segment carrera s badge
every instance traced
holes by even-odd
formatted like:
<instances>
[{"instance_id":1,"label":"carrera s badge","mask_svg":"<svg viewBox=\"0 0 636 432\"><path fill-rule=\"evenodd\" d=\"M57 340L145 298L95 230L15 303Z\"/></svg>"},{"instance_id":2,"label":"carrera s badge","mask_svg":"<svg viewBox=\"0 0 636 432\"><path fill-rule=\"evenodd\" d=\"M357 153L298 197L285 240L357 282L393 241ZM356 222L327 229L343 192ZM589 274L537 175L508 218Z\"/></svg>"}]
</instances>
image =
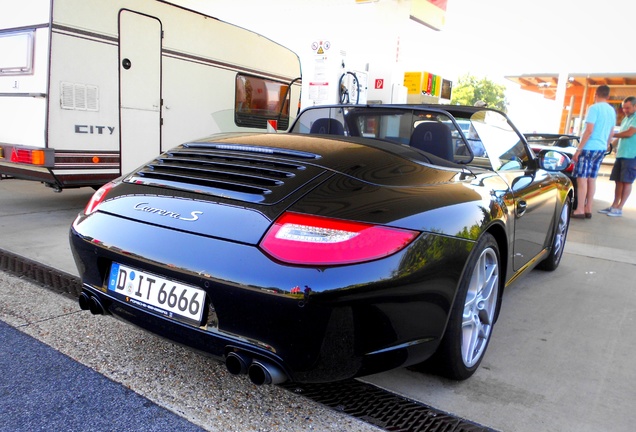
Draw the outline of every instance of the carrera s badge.
<instances>
[{"instance_id":1,"label":"carrera s badge","mask_svg":"<svg viewBox=\"0 0 636 432\"><path fill-rule=\"evenodd\" d=\"M185 221L196 221L203 212L201 211L194 211L190 212L190 217L185 217L178 213L154 207L150 207L148 203L139 203L134 206L134 210L155 214L162 216L168 217Z\"/></svg>"}]
</instances>

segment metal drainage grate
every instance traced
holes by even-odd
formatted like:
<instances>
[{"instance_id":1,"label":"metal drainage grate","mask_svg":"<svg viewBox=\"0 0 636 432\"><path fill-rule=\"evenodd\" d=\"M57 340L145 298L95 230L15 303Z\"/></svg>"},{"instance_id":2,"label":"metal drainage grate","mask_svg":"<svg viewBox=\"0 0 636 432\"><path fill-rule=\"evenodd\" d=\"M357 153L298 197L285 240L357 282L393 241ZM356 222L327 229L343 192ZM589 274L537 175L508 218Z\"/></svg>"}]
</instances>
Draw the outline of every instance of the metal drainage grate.
<instances>
[{"instance_id":1,"label":"metal drainage grate","mask_svg":"<svg viewBox=\"0 0 636 432\"><path fill-rule=\"evenodd\" d=\"M356 380L349 380L335 383L315 384L284 383L280 387L313 400L324 405L357 418L388 431L431 432L497 432L497 431L443 412L376 387ZM0 271L5 271L30 280L51 290L77 297L81 292L81 282L80 278L10 252L0 249Z\"/></svg>"},{"instance_id":2,"label":"metal drainage grate","mask_svg":"<svg viewBox=\"0 0 636 432\"><path fill-rule=\"evenodd\" d=\"M429 407L425 405L394 394L369 384L354 380L348 380L340 382L321 384L309 384L287 383L279 386L315 401L379 427L387 431L432 432L497 432L493 429L488 428Z\"/></svg>"},{"instance_id":3,"label":"metal drainage grate","mask_svg":"<svg viewBox=\"0 0 636 432\"><path fill-rule=\"evenodd\" d=\"M0 271L11 273L24 278L57 292L69 294L77 298L81 292L81 282L80 278L29 259L4 250L0 249Z\"/></svg>"}]
</instances>

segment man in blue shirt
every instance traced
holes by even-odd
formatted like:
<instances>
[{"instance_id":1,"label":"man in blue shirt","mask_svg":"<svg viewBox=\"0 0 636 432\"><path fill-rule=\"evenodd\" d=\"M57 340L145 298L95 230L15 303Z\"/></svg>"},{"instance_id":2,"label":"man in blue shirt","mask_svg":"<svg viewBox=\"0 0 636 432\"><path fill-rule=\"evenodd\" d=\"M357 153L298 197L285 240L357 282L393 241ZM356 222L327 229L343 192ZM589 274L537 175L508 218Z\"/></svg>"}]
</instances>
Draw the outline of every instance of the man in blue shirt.
<instances>
[{"instance_id":1,"label":"man in blue shirt","mask_svg":"<svg viewBox=\"0 0 636 432\"><path fill-rule=\"evenodd\" d=\"M614 138L619 138L616 156L616 161L612 169L610 180L615 181L615 194L613 203L610 207L599 211L613 217L618 217L622 216L622 209L632 190L632 185L636 177L636 114L636 97L631 96L624 99L622 103L622 109L625 115L621 122L620 131L614 135Z\"/></svg>"},{"instance_id":2,"label":"man in blue shirt","mask_svg":"<svg viewBox=\"0 0 636 432\"><path fill-rule=\"evenodd\" d=\"M575 163L573 175L577 182L577 207L572 215L573 219L580 219L591 218L593 199L596 187L596 178L604 155L613 137L613 130L616 124L616 110L606 101L609 99L610 89L608 85L601 85L595 91L595 103L589 107L585 122L585 129L577 150L572 158Z\"/></svg>"}]
</instances>

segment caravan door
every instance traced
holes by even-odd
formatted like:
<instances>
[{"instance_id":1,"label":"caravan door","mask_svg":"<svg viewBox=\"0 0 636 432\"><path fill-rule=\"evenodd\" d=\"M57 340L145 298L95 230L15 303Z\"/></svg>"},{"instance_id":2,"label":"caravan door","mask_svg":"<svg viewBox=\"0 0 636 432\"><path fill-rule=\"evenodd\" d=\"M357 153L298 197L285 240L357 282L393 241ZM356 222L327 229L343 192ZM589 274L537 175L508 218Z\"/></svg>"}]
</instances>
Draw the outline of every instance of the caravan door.
<instances>
[{"instance_id":1,"label":"caravan door","mask_svg":"<svg viewBox=\"0 0 636 432\"><path fill-rule=\"evenodd\" d=\"M158 156L161 151L161 69L162 27L159 19L128 10L121 10L119 18L120 131L121 174L125 174Z\"/></svg>"}]
</instances>

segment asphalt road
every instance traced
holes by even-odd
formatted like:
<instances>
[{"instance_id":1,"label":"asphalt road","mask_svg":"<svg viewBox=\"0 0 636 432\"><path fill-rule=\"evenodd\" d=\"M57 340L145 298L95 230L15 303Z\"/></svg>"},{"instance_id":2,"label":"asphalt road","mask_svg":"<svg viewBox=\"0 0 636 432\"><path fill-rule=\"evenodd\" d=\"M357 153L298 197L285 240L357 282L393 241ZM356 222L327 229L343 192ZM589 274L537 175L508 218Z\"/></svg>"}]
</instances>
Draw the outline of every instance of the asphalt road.
<instances>
[{"instance_id":1,"label":"asphalt road","mask_svg":"<svg viewBox=\"0 0 636 432\"><path fill-rule=\"evenodd\" d=\"M68 431L174 431L195 432L204 430L176 414L72 359L32 337L0 321L0 371L0 411L1 415L0 430L8 432L45 430Z\"/></svg>"},{"instance_id":2,"label":"asphalt road","mask_svg":"<svg viewBox=\"0 0 636 432\"><path fill-rule=\"evenodd\" d=\"M554 272L534 271L505 292L501 315L488 351L479 371L466 382L454 382L404 368L368 377L363 380L461 417L504 432L571 431L597 431L632 432L636 423L636 413L633 408L636 397L636 368L632 367L636 352L635 315L636 303L636 197L620 219L597 214L590 220L572 220L562 265ZM16 356L4 352L5 333L18 340L21 333L34 337L28 349L42 342L77 365L78 374L97 374L89 386L121 386L119 399L132 402L125 411L165 416L163 409L207 430L377 430L372 426L275 387L254 387L246 379L230 376L219 363L149 335L109 317L95 317L79 310L74 300L0 272L0 319L21 332L1 327L2 361ZM69 224L93 192L89 189L67 190L58 195L38 184L4 179L0 183L0 248L33 259L72 274L77 274L67 241ZM43 355L18 361L18 369L9 373L24 380L41 381L32 359L47 358ZM612 199L613 183L600 176L594 208L605 208ZM8 392L4 375L0 384L0 414L3 420L7 409L20 406L12 403L17 387ZM61 378L57 385L74 394L68 382ZM101 413L114 419L112 406ZM89 402L96 398L88 395L79 400ZM130 388L140 399L124 393ZM46 427L51 420L37 417Z\"/></svg>"}]
</instances>

